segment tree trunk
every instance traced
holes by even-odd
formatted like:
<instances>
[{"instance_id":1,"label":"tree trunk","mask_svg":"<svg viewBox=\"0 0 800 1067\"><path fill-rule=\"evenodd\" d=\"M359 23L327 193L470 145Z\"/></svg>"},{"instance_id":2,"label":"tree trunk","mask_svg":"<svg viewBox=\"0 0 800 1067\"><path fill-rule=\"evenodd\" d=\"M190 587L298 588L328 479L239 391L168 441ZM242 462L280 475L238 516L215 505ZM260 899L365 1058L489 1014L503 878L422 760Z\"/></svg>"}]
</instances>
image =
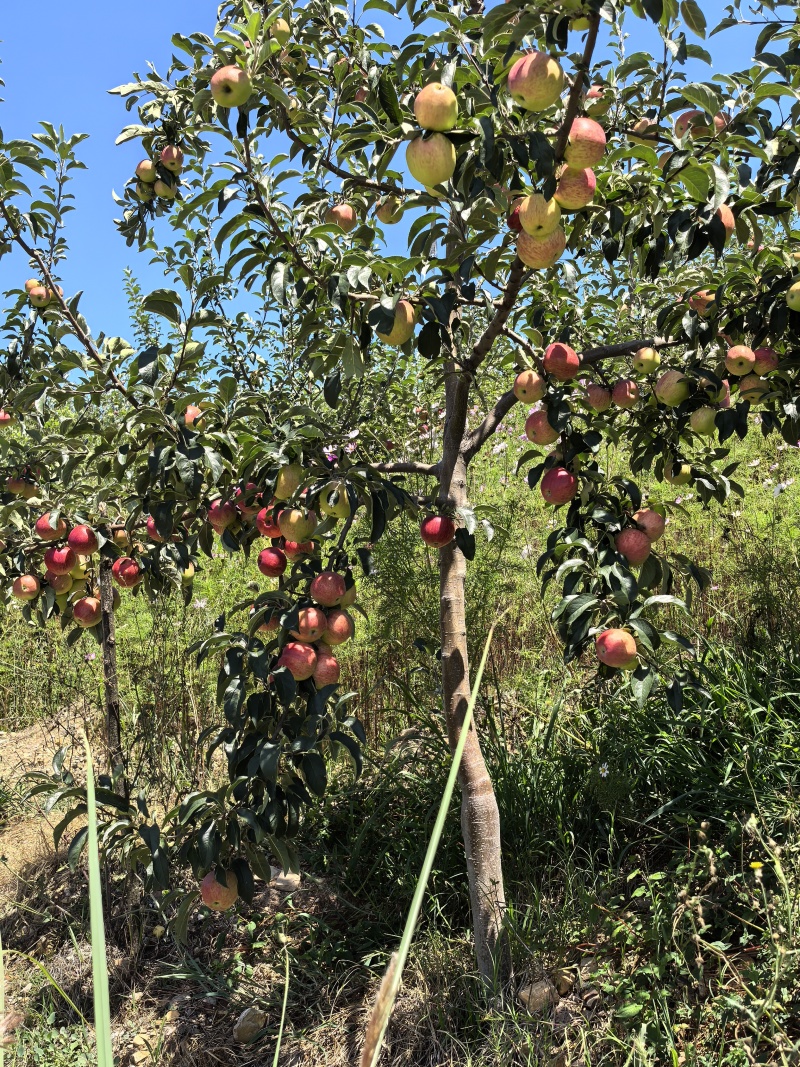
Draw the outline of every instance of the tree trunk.
<instances>
[{"instance_id":1,"label":"tree trunk","mask_svg":"<svg viewBox=\"0 0 800 1067\"><path fill-rule=\"evenodd\" d=\"M470 729L459 773L462 796L461 824L466 855L478 970L485 983L490 986L506 968L501 940L505 904L498 806L473 721ZM440 551L440 631L442 651L443 703L451 751L455 749L471 694L466 629L465 602L466 559L454 541ZM447 372L445 431L438 503L440 507L456 508L467 503L466 481L467 465L462 449L469 392L469 382L460 375L454 364L449 364Z\"/></svg>"},{"instance_id":2,"label":"tree trunk","mask_svg":"<svg viewBox=\"0 0 800 1067\"><path fill-rule=\"evenodd\" d=\"M111 570L113 559L104 557L100 560L99 577L101 608L101 623L102 635L101 639L105 701L105 724L107 755L109 770L113 780L116 777L116 788L119 793L127 797L128 793L121 739L121 717L117 670L114 607L114 593Z\"/></svg>"}]
</instances>

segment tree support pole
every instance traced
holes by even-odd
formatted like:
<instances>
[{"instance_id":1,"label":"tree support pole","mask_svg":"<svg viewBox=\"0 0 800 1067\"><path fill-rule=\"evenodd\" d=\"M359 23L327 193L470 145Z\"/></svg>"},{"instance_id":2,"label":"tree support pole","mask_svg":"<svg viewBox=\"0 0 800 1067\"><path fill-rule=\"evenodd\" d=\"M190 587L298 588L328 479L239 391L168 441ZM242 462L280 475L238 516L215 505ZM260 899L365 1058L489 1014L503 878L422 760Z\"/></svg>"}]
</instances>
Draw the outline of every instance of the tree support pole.
<instances>
[{"instance_id":1,"label":"tree support pole","mask_svg":"<svg viewBox=\"0 0 800 1067\"><path fill-rule=\"evenodd\" d=\"M110 773L118 791L127 798L128 792L121 738L121 714L118 682L114 609L114 591L111 571L113 559L103 556L100 561L99 576L101 611L101 639L105 703L105 727L107 755Z\"/></svg>"}]
</instances>

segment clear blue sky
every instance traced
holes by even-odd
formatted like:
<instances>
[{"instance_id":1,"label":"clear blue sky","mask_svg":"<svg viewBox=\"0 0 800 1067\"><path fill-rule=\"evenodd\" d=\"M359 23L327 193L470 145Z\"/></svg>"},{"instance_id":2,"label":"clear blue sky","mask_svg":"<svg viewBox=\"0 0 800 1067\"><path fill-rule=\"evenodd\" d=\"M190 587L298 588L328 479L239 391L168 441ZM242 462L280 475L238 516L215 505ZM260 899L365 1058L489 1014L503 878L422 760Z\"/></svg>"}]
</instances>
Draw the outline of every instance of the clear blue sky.
<instances>
[{"instance_id":1,"label":"clear blue sky","mask_svg":"<svg viewBox=\"0 0 800 1067\"><path fill-rule=\"evenodd\" d=\"M28 138L42 119L63 125L67 133L88 132L91 138L79 146L79 154L88 167L72 184L77 209L68 218L67 233L72 252L62 271L67 293L84 290L82 309L94 331L125 335L130 332L122 284L123 269L130 265L149 289L163 283L159 271L147 265L147 256L128 249L112 223L117 211L110 190L120 191L142 154L137 142L114 146L115 137L129 119L119 98L107 95L107 89L127 81L134 70L144 74L148 60L163 74L171 56L170 38L174 32L214 31L216 0L163 0L134 9L129 5L88 0L40 0L34 5L1 0L3 13L0 25L0 73L6 84L0 109L0 125L6 138ZM743 68L750 60L755 31L742 28L725 32L705 43L725 71ZM19 284L29 275L23 260L13 256L0 261L0 291ZM628 51L659 49L655 28L630 18L628 26L637 36L628 43ZM722 0L701 1L710 27L724 14ZM713 69L701 64L690 73L693 78L710 79ZM389 28L390 16L371 11L371 18ZM162 221L162 234L169 232Z\"/></svg>"}]
</instances>

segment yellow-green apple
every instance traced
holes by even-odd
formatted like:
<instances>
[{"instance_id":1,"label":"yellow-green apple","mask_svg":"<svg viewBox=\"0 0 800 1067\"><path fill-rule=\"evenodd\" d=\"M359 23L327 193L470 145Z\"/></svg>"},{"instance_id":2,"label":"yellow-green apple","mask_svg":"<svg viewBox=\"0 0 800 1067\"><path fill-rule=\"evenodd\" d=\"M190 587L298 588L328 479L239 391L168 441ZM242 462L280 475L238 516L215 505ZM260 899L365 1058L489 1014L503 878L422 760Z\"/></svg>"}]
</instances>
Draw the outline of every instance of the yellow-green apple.
<instances>
[{"instance_id":1,"label":"yellow-green apple","mask_svg":"<svg viewBox=\"0 0 800 1067\"><path fill-rule=\"evenodd\" d=\"M393 327L388 333L382 333L376 329L377 336L383 343L395 346L400 346L407 342L413 335L416 319L416 313L414 307L408 300L400 299L395 306Z\"/></svg>"},{"instance_id":2,"label":"yellow-green apple","mask_svg":"<svg viewBox=\"0 0 800 1067\"><path fill-rule=\"evenodd\" d=\"M644 116L638 120L633 126L628 136L630 141L637 144L653 146L656 144L659 131L658 128L658 121L654 118Z\"/></svg>"},{"instance_id":3,"label":"yellow-green apple","mask_svg":"<svg viewBox=\"0 0 800 1067\"><path fill-rule=\"evenodd\" d=\"M450 543L454 539L456 527L453 521L448 515L430 515L423 519L420 526L420 534L424 543L431 547L441 548Z\"/></svg>"},{"instance_id":4,"label":"yellow-green apple","mask_svg":"<svg viewBox=\"0 0 800 1067\"><path fill-rule=\"evenodd\" d=\"M164 168L174 174L179 174L183 166L184 158L184 154L181 148L175 145L167 145L162 150L160 154L160 162Z\"/></svg>"},{"instance_id":5,"label":"yellow-green apple","mask_svg":"<svg viewBox=\"0 0 800 1067\"><path fill-rule=\"evenodd\" d=\"M800 311L800 281L799 281L792 284L787 291L785 297L787 306L793 311Z\"/></svg>"},{"instance_id":6,"label":"yellow-green apple","mask_svg":"<svg viewBox=\"0 0 800 1067\"><path fill-rule=\"evenodd\" d=\"M458 114L458 100L452 89L437 82L430 82L415 96L413 108L416 120L422 129L432 131L449 131L456 125Z\"/></svg>"},{"instance_id":7,"label":"yellow-green apple","mask_svg":"<svg viewBox=\"0 0 800 1067\"><path fill-rule=\"evenodd\" d=\"M143 159L137 166L135 172L136 177L141 183L150 184L154 183L158 176L155 162L150 159Z\"/></svg>"},{"instance_id":8,"label":"yellow-green apple","mask_svg":"<svg viewBox=\"0 0 800 1067\"><path fill-rule=\"evenodd\" d=\"M633 521L640 527L647 536L652 544L660 539L664 532L666 523L665 517L653 510L644 508L637 510L632 517Z\"/></svg>"},{"instance_id":9,"label":"yellow-green apple","mask_svg":"<svg viewBox=\"0 0 800 1067\"><path fill-rule=\"evenodd\" d=\"M546 53L535 51L521 57L514 63L509 72L507 86L510 95L515 102L525 109L531 111L544 111L557 101L564 87L565 81L564 73L558 61L552 56Z\"/></svg>"},{"instance_id":10,"label":"yellow-green apple","mask_svg":"<svg viewBox=\"0 0 800 1067\"><path fill-rule=\"evenodd\" d=\"M28 291L28 298L31 305L37 308L44 308L50 301L50 293L49 289L41 285L37 285Z\"/></svg>"},{"instance_id":11,"label":"yellow-green apple","mask_svg":"<svg viewBox=\"0 0 800 1067\"><path fill-rule=\"evenodd\" d=\"M229 909L235 902L238 896L238 883L235 874L230 869L224 872L225 885L217 880L216 873L213 869L202 880L200 886L201 899L208 908L214 911L224 911Z\"/></svg>"},{"instance_id":12,"label":"yellow-green apple","mask_svg":"<svg viewBox=\"0 0 800 1067\"><path fill-rule=\"evenodd\" d=\"M728 371L732 374L739 376L743 376L753 372L755 361L755 354L753 350L747 346L743 345L735 345L729 349L726 355L725 364Z\"/></svg>"},{"instance_id":13,"label":"yellow-green apple","mask_svg":"<svg viewBox=\"0 0 800 1067\"><path fill-rule=\"evenodd\" d=\"M291 36L291 27L287 20L283 18L279 18L270 24L269 31L269 36L275 39L283 48L287 44Z\"/></svg>"},{"instance_id":14,"label":"yellow-green apple","mask_svg":"<svg viewBox=\"0 0 800 1067\"><path fill-rule=\"evenodd\" d=\"M337 225L346 233L352 232L358 224L358 216L352 205L345 203L341 203L330 207L326 210L324 218L325 223L329 225Z\"/></svg>"},{"instance_id":15,"label":"yellow-green apple","mask_svg":"<svg viewBox=\"0 0 800 1067\"><path fill-rule=\"evenodd\" d=\"M519 207L519 219L525 232L540 240L550 235L559 226L561 218L561 210L555 199L546 200L542 194L534 193L523 198Z\"/></svg>"},{"instance_id":16,"label":"yellow-green apple","mask_svg":"<svg viewBox=\"0 0 800 1067\"><path fill-rule=\"evenodd\" d=\"M319 510L323 515L337 519L345 519L350 516L351 510L346 483L342 481L335 480L330 482L321 490L319 498Z\"/></svg>"},{"instance_id":17,"label":"yellow-green apple","mask_svg":"<svg viewBox=\"0 0 800 1067\"><path fill-rule=\"evenodd\" d=\"M757 404L761 402L763 398L770 390L770 386L761 377L756 374L749 374L742 378L739 383L739 392L742 400L747 400L752 404Z\"/></svg>"},{"instance_id":18,"label":"yellow-green apple","mask_svg":"<svg viewBox=\"0 0 800 1067\"><path fill-rule=\"evenodd\" d=\"M353 620L345 610L337 608L327 613L327 628L322 639L328 646L335 646L346 642L351 639L355 631Z\"/></svg>"},{"instance_id":19,"label":"yellow-green apple","mask_svg":"<svg viewBox=\"0 0 800 1067\"><path fill-rule=\"evenodd\" d=\"M339 605L340 607L345 608L352 606L356 602L357 596L357 591L355 583L346 589L345 593L340 600Z\"/></svg>"},{"instance_id":20,"label":"yellow-green apple","mask_svg":"<svg viewBox=\"0 0 800 1067\"><path fill-rule=\"evenodd\" d=\"M278 523L282 536L291 541L302 542L310 538L317 526L317 517L315 512L297 508L289 508L281 511L278 517Z\"/></svg>"},{"instance_id":21,"label":"yellow-green apple","mask_svg":"<svg viewBox=\"0 0 800 1067\"><path fill-rule=\"evenodd\" d=\"M141 201L146 203L152 200L155 196L155 185L139 181L135 187L135 196Z\"/></svg>"},{"instance_id":22,"label":"yellow-green apple","mask_svg":"<svg viewBox=\"0 0 800 1067\"><path fill-rule=\"evenodd\" d=\"M645 532L633 527L628 527L619 532L615 538L615 546L618 552L633 566L638 566L645 562L651 552L651 540Z\"/></svg>"},{"instance_id":23,"label":"yellow-green apple","mask_svg":"<svg viewBox=\"0 0 800 1067\"><path fill-rule=\"evenodd\" d=\"M187 587L191 586L195 576L196 569L193 562L189 561L183 569L180 574L182 586Z\"/></svg>"},{"instance_id":24,"label":"yellow-green apple","mask_svg":"<svg viewBox=\"0 0 800 1067\"><path fill-rule=\"evenodd\" d=\"M603 116L607 114L613 102L612 94L607 90L605 86L595 84L590 87L584 95L584 108L587 114L594 116Z\"/></svg>"},{"instance_id":25,"label":"yellow-green apple","mask_svg":"<svg viewBox=\"0 0 800 1067\"><path fill-rule=\"evenodd\" d=\"M586 402L589 407L598 413L606 411L611 407L612 401L612 395L610 390L598 383L590 382L586 387Z\"/></svg>"},{"instance_id":26,"label":"yellow-green apple","mask_svg":"<svg viewBox=\"0 0 800 1067\"><path fill-rule=\"evenodd\" d=\"M539 240L524 232L520 233L517 242L517 254L525 265L535 269L543 269L553 266L560 258L566 247L566 236L563 227L559 227L544 239Z\"/></svg>"},{"instance_id":27,"label":"yellow-green apple","mask_svg":"<svg viewBox=\"0 0 800 1067\"><path fill-rule=\"evenodd\" d=\"M581 363L580 356L568 345L560 342L550 343L546 349L543 360L544 371L562 382L574 379L579 372Z\"/></svg>"},{"instance_id":28,"label":"yellow-green apple","mask_svg":"<svg viewBox=\"0 0 800 1067\"><path fill-rule=\"evenodd\" d=\"M633 363L634 370L638 373L644 375L654 373L658 368L661 362L661 357L655 349L649 346L638 349L634 356Z\"/></svg>"},{"instance_id":29,"label":"yellow-green apple","mask_svg":"<svg viewBox=\"0 0 800 1067\"><path fill-rule=\"evenodd\" d=\"M579 210L591 203L594 197L596 186L596 178L593 170L589 168L575 169L571 167L565 167L561 169L554 197L562 209L569 211Z\"/></svg>"},{"instance_id":30,"label":"yellow-green apple","mask_svg":"<svg viewBox=\"0 0 800 1067\"><path fill-rule=\"evenodd\" d=\"M155 183L152 188L158 198L167 200L171 200L175 199L177 192L177 184L170 183L159 179Z\"/></svg>"},{"instance_id":31,"label":"yellow-green apple","mask_svg":"<svg viewBox=\"0 0 800 1067\"><path fill-rule=\"evenodd\" d=\"M332 571L323 571L314 578L310 584L309 593L313 600L325 607L333 607L340 603L346 592L345 579L339 574Z\"/></svg>"},{"instance_id":32,"label":"yellow-green apple","mask_svg":"<svg viewBox=\"0 0 800 1067\"><path fill-rule=\"evenodd\" d=\"M24 287L26 294L30 293L32 289L42 286L42 282L37 279L29 279L24 283Z\"/></svg>"},{"instance_id":33,"label":"yellow-green apple","mask_svg":"<svg viewBox=\"0 0 800 1067\"><path fill-rule=\"evenodd\" d=\"M269 577L280 577L286 569L287 565L287 557L281 549L272 547L261 551L257 560L257 565L260 572Z\"/></svg>"},{"instance_id":34,"label":"yellow-green apple","mask_svg":"<svg viewBox=\"0 0 800 1067\"><path fill-rule=\"evenodd\" d=\"M85 596L76 601L73 607L73 616L76 623L83 628L90 628L96 626L100 621L102 613L100 600L93 596Z\"/></svg>"},{"instance_id":35,"label":"yellow-green apple","mask_svg":"<svg viewBox=\"0 0 800 1067\"><path fill-rule=\"evenodd\" d=\"M22 497L25 499L31 499L39 495L39 487L35 484L23 478L11 477L6 480L6 488L8 492Z\"/></svg>"},{"instance_id":36,"label":"yellow-green apple","mask_svg":"<svg viewBox=\"0 0 800 1067\"><path fill-rule=\"evenodd\" d=\"M716 409L706 405L695 410L690 417L690 426L692 430L699 435L704 436L710 436L714 434L716 430L715 420L716 418Z\"/></svg>"},{"instance_id":37,"label":"yellow-green apple","mask_svg":"<svg viewBox=\"0 0 800 1067\"><path fill-rule=\"evenodd\" d=\"M86 578L89 569L90 557L79 555L76 558L76 564L69 573L76 580L81 580Z\"/></svg>"},{"instance_id":38,"label":"yellow-green apple","mask_svg":"<svg viewBox=\"0 0 800 1067\"><path fill-rule=\"evenodd\" d=\"M38 596L40 589L40 583L38 577L27 574L16 577L12 584L12 595L17 599L25 601L33 600Z\"/></svg>"},{"instance_id":39,"label":"yellow-green apple","mask_svg":"<svg viewBox=\"0 0 800 1067\"><path fill-rule=\"evenodd\" d=\"M689 380L682 372L675 370L669 370L660 376L654 390L657 400L668 407L677 407L686 400L689 395Z\"/></svg>"},{"instance_id":40,"label":"yellow-green apple","mask_svg":"<svg viewBox=\"0 0 800 1067\"><path fill-rule=\"evenodd\" d=\"M334 654L326 648L323 647L317 651L317 659L315 668L312 676L317 688L320 689L328 685L333 685L339 682L340 674L340 666Z\"/></svg>"},{"instance_id":41,"label":"yellow-green apple","mask_svg":"<svg viewBox=\"0 0 800 1067\"><path fill-rule=\"evenodd\" d=\"M277 499L282 500L288 500L297 490L303 478L304 472L302 466L298 463L291 463L281 467L276 480L274 494Z\"/></svg>"},{"instance_id":42,"label":"yellow-green apple","mask_svg":"<svg viewBox=\"0 0 800 1067\"><path fill-rule=\"evenodd\" d=\"M304 643L314 643L322 637L327 627L327 618L325 614L320 608L311 606L300 608L298 612L298 620L295 628L291 630L291 634L295 639Z\"/></svg>"},{"instance_id":43,"label":"yellow-green apple","mask_svg":"<svg viewBox=\"0 0 800 1067\"><path fill-rule=\"evenodd\" d=\"M246 71L235 65L227 65L216 71L210 80L210 88L212 97L218 106L228 108L240 106L246 102L251 94L252 88L250 78Z\"/></svg>"},{"instance_id":44,"label":"yellow-green apple","mask_svg":"<svg viewBox=\"0 0 800 1067\"><path fill-rule=\"evenodd\" d=\"M525 423L525 433L529 441L539 445L545 445L555 442L561 433L550 425L546 409L533 410L528 416Z\"/></svg>"},{"instance_id":45,"label":"yellow-green apple","mask_svg":"<svg viewBox=\"0 0 800 1067\"><path fill-rule=\"evenodd\" d=\"M546 502L557 506L571 501L578 492L578 481L574 474L563 467L553 467L544 474L540 484L540 490L543 497Z\"/></svg>"},{"instance_id":46,"label":"yellow-green apple","mask_svg":"<svg viewBox=\"0 0 800 1067\"><path fill-rule=\"evenodd\" d=\"M401 215L401 207L396 197L390 195L384 198L377 206L375 212L376 216L381 223L386 224L392 224L397 222Z\"/></svg>"},{"instance_id":47,"label":"yellow-green apple","mask_svg":"<svg viewBox=\"0 0 800 1067\"><path fill-rule=\"evenodd\" d=\"M427 137L418 136L409 142L406 152L406 163L412 177L427 187L433 187L447 182L453 175L456 165L456 152L454 144L442 133L436 132Z\"/></svg>"},{"instance_id":48,"label":"yellow-green apple","mask_svg":"<svg viewBox=\"0 0 800 1067\"><path fill-rule=\"evenodd\" d=\"M620 628L609 628L596 636L595 643L596 655L600 662L607 666L614 668L624 668L637 654L637 647L634 637L628 632Z\"/></svg>"},{"instance_id":49,"label":"yellow-green apple","mask_svg":"<svg viewBox=\"0 0 800 1067\"><path fill-rule=\"evenodd\" d=\"M593 119L579 115L572 122L569 133L568 142L564 152L564 158L567 164L576 169L591 167L601 159L605 151L606 145L606 137L603 128Z\"/></svg>"},{"instance_id":50,"label":"yellow-green apple","mask_svg":"<svg viewBox=\"0 0 800 1067\"><path fill-rule=\"evenodd\" d=\"M69 533L67 541L69 546L75 553L90 556L99 550L99 540L94 530L89 526L85 524L78 524Z\"/></svg>"},{"instance_id":51,"label":"yellow-green apple","mask_svg":"<svg viewBox=\"0 0 800 1067\"><path fill-rule=\"evenodd\" d=\"M529 404L535 403L542 399L546 390L546 380L534 370L527 369L520 372L515 379L513 390L515 396L518 401Z\"/></svg>"},{"instance_id":52,"label":"yellow-green apple","mask_svg":"<svg viewBox=\"0 0 800 1067\"><path fill-rule=\"evenodd\" d=\"M753 370L756 375L767 375L778 367L780 360L779 354L774 350L768 347L764 347L754 350L755 360Z\"/></svg>"},{"instance_id":53,"label":"yellow-green apple","mask_svg":"<svg viewBox=\"0 0 800 1067\"><path fill-rule=\"evenodd\" d=\"M34 528L36 535L42 540L46 541L57 540L63 537L67 532L67 527L66 523L63 519L59 518L55 526L51 526L51 513L47 512L40 517L36 522Z\"/></svg>"},{"instance_id":54,"label":"yellow-green apple","mask_svg":"<svg viewBox=\"0 0 800 1067\"><path fill-rule=\"evenodd\" d=\"M285 667L296 681L301 681L311 678L316 667L317 654L314 648L309 644L297 641L290 641L284 647L276 663L276 667Z\"/></svg>"},{"instance_id":55,"label":"yellow-green apple","mask_svg":"<svg viewBox=\"0 0 800 1067\"><path fill-rule=\"evenodd\" d=\"M668 460L664 467L664 478L670 484L680 486L688 483L691 479L691 468L690 464Z\"/></svg>"}]
</instances>

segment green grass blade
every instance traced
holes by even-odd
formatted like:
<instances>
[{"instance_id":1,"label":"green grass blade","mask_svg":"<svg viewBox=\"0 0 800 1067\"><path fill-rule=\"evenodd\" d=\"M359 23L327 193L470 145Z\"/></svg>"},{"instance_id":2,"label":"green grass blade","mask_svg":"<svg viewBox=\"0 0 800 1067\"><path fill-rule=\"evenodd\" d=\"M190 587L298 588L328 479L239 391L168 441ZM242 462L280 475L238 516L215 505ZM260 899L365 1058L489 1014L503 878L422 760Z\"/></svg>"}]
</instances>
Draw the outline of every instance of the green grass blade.
<instances>
[{"instance_id":1,"label":"green grass blade","mask_svg":"<svg viewBox=\"0 0 800 1067\"><path fill-rule=\"evenodd\" d=\"M281 1017L273 1062L273 1067L278 1067L279 1057L282 1043L288 1000L290 972L290 962L288 950L285 947L285 983Z\"/></svg>"},{"instance_id":2,"label":"green grass blade","mask_svg":"<svg viewBox=\"0 0 800 1067\"><path fill-rule=\"evenodd\" d=\"M83 739L87 763L88 864L89 876L90 922L92 957L95 1026L98 1067L114 1067L111 1036L110 1002L102 898L94 780L91 751L85 735Z\"/></svg>"},{"instance_id":3,"label":"green grass blade","mask_svg":"<svg viewBox=\"0 0 800 1067\"><path fill-rule=\"evenodd\" d=\"M457 777L494 631L493 625L489 632L475 679L448 777L404 929L399 948L390 961L379 989L375 1004L368 1021L359 1067L376 1067L385 1033L396 999L405 966L420 914L428 883L456 784Z\"/></svg>"}]
</instances>

